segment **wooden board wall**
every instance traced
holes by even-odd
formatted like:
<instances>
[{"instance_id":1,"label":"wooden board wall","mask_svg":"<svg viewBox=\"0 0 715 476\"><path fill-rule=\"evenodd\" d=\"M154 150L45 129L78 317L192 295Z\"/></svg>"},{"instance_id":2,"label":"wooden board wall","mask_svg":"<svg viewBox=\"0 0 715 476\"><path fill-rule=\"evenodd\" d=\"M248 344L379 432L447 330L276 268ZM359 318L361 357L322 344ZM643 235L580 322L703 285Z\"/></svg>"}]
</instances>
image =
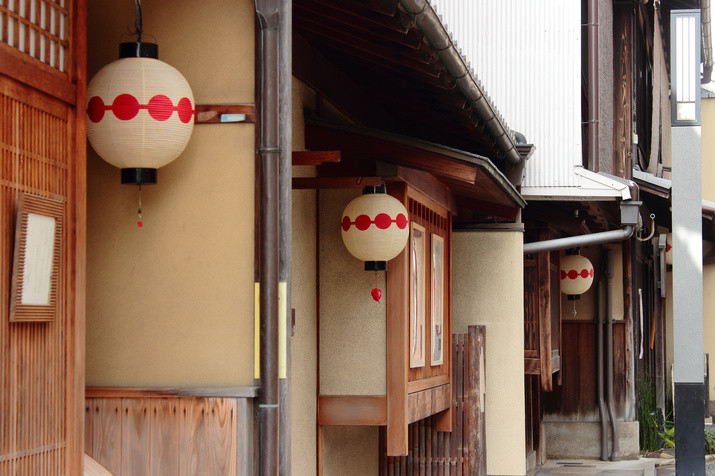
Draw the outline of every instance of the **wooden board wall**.
<instances>
[{"instance_id":1,"label":"wooden board wall","mask_svg":"<svg viewBox=\"0 0 715 476\"><path fill-rule=\"evenodd\" d=\"M621 177L630 178L632 165L632 143L634 106L633 91L633 40L634 6L630 4L621 4L615 3L613 15L613 36L614 42L613 53L614 57L613 82L613 155L613 174Z\"/></svg>"},{"instance_id":2,"label":"wooden board wall","mask_svg":"<svg viewBox=\"0 0 715 476\"><path fill-rule=\"evenodd\" d=\"M84 360L85 176L85 105L86 5L84 0L29 0L21 2L0 1L0 217L3 226L0 236L0 426L0 474L80 474L82 466L82 411L84 380ZM64 223L58 284L57 313L50 323L9 323L10 291L17 205L21 193L54 199L62 203Z\"/></svg>"},{"instance_id":3,"label":"wooden board wall","mask_svg":"<svg viewBox=\"0 0 715 476\"><path fill-rule=\"evenodd\" d=\"M598 414L596 383L596 328L593 322L564 320L562 324L563 339L562 344L562 386L555 385L553 391L542 394L544 414L565 417L579 421L593 421ZM619 419L625 418L626 373L625 321L616 321L613 326L614 378L615 411Z\"/></svg>"},{"instance_id":4,"label":"wooden board wall","mask_svg":"<svg viewBox=\"0 0 715 476\"><path fill-rule=\"evenodd\" d=\"M160 475L244 475L253 474L253 399L242 398L208 397L136 398L106 398L87 398L85 408L85 451L116 476L129 476L145 474Z\"/></svg>"}]
</instances>

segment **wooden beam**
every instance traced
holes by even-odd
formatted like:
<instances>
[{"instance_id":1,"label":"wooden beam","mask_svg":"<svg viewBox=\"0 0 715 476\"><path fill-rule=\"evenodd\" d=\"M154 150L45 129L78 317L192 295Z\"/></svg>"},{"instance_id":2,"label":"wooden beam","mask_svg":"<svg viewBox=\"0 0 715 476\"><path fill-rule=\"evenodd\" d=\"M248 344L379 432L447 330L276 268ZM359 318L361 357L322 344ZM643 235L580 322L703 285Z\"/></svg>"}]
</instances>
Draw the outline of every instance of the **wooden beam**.
<instances>
[{"instance_id":1,"label":"wooden beam","mask_svg":"<svg viewBox=\"0 0 715 476\"><path fill-rule=\"evenodd\" d=\"M538 292L539 347L541 386L542 390L548 392L553 390L551 351L551 294L550 263L550 252L546 252L537 254ZM549 230L540 230L539 235L539 239L543 241L548 240L551 236Z\"/></svg>"},{"instance_id":2,"label":"wooden beam","mask_svg":"<svg viewBox=\"0 0 715 476\"><path fill-rule=\"evenodd\" d=\"M433 377L408 382L407 389L408 393L413 393L421 391L429 388L436 387L449 383L449 375L444 374Z\"/></svg>"},{"instance_id":3,"label":"wooden beam","mask_svg":"<svg viewBox=\"0 0 715 476\"><path fill-rule=\"evenodd\" d=\"M182 397L210 397L233 398L255 398L258 394L258 387L160 387L150 388L128 387L85 387L85 398L159 398Z\"/></svg>"},{"instance_id":4,"label":"wooden beam","mask_svg":"<svg viewBox=\"0 0 715 476\"><path fill-rule=\"evenodd\" d=\"M452 398L451 384L448 384L428 389L418 392L412 393L408 395L408 420L410 424L446 410L450 407Z\"/></svg>"},{"instance_id":5,"label":"wooden beam","mask_svg":"<svg viewBox=\"0 0 715 476\"><path fill-rule=\"evenodd\" d=\"M292 180L292 189L341 189L362 188L368 186L377 186L383 183L382 179L378 177L294 177Z\"/></svg>"},{"instance_id":6,"label":"wooden beam","mask_svg":"<svg viewBox=\"0 0 715 476\"><path fill-rule=\"evenodd\" d=\"M247 123L255 123L256 119L255 106L252 104L228 105L200 105L196 104L196 113L195 124L224 124ZM243 120L239 115L244 115Z\"/></svg>"},{"instance_id":7,"label":"wooden beam","mask_svg":"<svg viewBox=\"0 0 715 476\"><path fill-rule=\"evenodd\" d=\"M459 195L455 198L459 208L469 209L477 213L489 216L495 216L507 219L509 221L515 221L518 215L519 208L512 207L480 200L467 196Z\"/></svg>"},{"instance_id":8,"label":"wooden beam","mask_svg":"<svg viewBox=\"0 0 715 476\"><path fill-rule=\"evenodd\" d=\"M430 174L416 169L382 162L377 162L377 174L386 181L403 181L422 193L453 214L457 212L457 207L455 197L445 185Z\"/></svg>"},{"instance_id":9,"label":"wooden beam","mask_svg":"<svg viewBox=\"0 0 715 476\"><path fill-rule=\"evenodd\" d=\"M394 456L408 455L408 410L407 393L409 346L408 342L409 334L409 324L407 316L409 315L409 267L408 250L403 250L397 257L392 260L387 270L386 288L390 290L387 294L387 331L386 340L387 368L387 404L388 414L386 435L387 441L387 456ZM405 183L389 183L387 192L404 204L407 200Z\"/></svg>"},{"instance_id":10,"label":"wooden beam","mask_svg":"<svg viewBox=\"0 0 715 476\"><path fill-rule=\"evenodd\" d=\"M332 396L322 395L318 397L318 424L325 426L335 425L352 426L382 426L387 424L387 396Z\"/></svg>"},{"instance_id":11,"label":"wooden beam","mask_svg":"<svg viewBox=\"0 0 715 476\"><path fill-rule=\"evenodd\" d=\"M333 150L340 149L344 155L348 152L361 155L371 159L411 167L471 184L475 183L477 172L477 165L462 161L425 149L420 149L404 144L374 137L370 137L347 131L310 124L306 124L306 147L313 149Z\"/></svg>"},{"instance_id":12,"label":"wooden beam","mask_svg":"<svg viewBox=\"0 0 715 476\"><path fill-rule=\"evenodd\" d=\"M326 162L336 163L341 161L341 156L340 151L292 151L292 165L319 165Z\"/></svg>"}]
</instances>

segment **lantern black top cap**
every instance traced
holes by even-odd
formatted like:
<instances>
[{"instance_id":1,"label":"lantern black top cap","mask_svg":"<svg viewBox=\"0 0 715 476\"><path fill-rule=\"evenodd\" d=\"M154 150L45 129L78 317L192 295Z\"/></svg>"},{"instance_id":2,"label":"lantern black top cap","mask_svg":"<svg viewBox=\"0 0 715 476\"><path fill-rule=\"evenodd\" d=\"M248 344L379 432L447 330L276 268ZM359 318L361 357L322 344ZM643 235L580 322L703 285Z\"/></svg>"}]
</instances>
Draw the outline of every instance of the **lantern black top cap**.
<instances>
[{"instance_id":1,"label":"lantern black top cap","mask_svg":"<svg viewBox=\"0 0 715 476\"><path fill-rule=\"evenodd\" d=\"M158 59L158 45L154 43L150 43L138 41L139 42L131 42L121 43L119 49L119 59L135 57Z\"/></svg>"},{"instance_id":2,"label":"lantern black top cap","mask_svg":"<svg viewBox=\"0 0 715 476\"><path fill-rule=\"evenodd\" d=\"M368 186L364 187L362 193L367 194L386 193L385 184L380 184L382 185L372 186Z\"/></svg>"},{"instance_id":3,"label":"lantern black top cap","mask_svg":"<svg viewBox=\"0 0 715 476\"><path fill-rule=\"evenodd\" d=\"M565 253L567 256L570 255L580 255L580 249L578 248L570 248L572 249L567 249Z\"/></svg>"}]
</instances>

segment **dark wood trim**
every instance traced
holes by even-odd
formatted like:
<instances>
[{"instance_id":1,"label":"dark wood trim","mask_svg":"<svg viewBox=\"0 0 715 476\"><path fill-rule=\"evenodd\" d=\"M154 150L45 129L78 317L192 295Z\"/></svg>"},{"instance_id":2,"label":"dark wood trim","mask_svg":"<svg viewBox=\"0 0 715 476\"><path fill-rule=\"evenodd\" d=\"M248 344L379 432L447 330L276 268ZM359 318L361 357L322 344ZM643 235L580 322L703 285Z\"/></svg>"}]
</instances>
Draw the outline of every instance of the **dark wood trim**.
<instances>
[{"instance_id":1,"label":"dark wood trim","mask_svg":"<svg viewBox=\"0 0 715 476\"><path fill-rule=\"evenodd\" d=\"M407 183L414 189L419 191L431 199L441 207L452 213L457 213L457 205L454 196L447 186L438 180L431 174L413 168L390 164L383 162L378 162L376 175L380 176L386 181L403 181Z\"/></svg>"},{"instance_id":2,"label":"dark wood trim","mask_svg":"<svg viewBox=\"0 0 715 476\"><path fill-rule=\"evenodd\" d=\"M237 387L165 387L147 388L125 387L86 387L85 392L85 398L158 398L181 397L210 397L233 398L255 398L258 394L258 387Z\"/></svg>"},{"instance_id":3,"label":"dark wood trim","mask_svg":"<svg viewBox=\"0 0 715 476\"><path fill-rule=\"evenodd\" d=\"M412 393L408 395L408 422L413 423L415 422L449 409L452 402L452 392L451 383L437 387L431 388L418 392Z\"/></svg>"},{"instance_id":4,"label":"dark wood trim","mask_svg":"<svg viewBox=\"0 0 715 476\"><path fill-rule=\"evenodd\" d=\"M525 366L524 373L527 375L541 375L541 360L538 358L525 358Z\"/></svg>"},{"instance_id":5,"label":"dark wood trim","mask_svg":"<svg viewBox=\"0 0 715 476\"><path fill-rule=\"evenodd\" d=\"M387 424L387 396L368 396L342 395L336 396L322 395L318 397L318 424L324 426L336 425L353 426L382 426Z\"/></svg>"},{"instance_id":6,"label":"dark wood trim","mask_svg":"<svg viewBox=\"0 0 715 476\"><path fill-rule=\"evenodd\" d=\"M35 88L59 99L71 105L75 105L77 101L77 86L71 82L66 75L30 56L20 52L0 41L0 64L2 64L2 74L17 81ZM77 35L78 40L84 35Z\"/></svg>"},{"instance_id":7,"label":"dark wood trim","mask_svg":"<svg viewBox=\"0 0 715 476\"><path fill-rule=\"evenodd\" d=\"M256 123L256 108L254 104L226 105L200 105L196 104L196 111L195 124L225 124L252 123ZM221 122L221 114L245 114L245 120L237 122Z\"/></svg>"},{"instance_id":8,"label":"dark wood trim","mask_svg":"<svg viewBox=\"0 0 715 476\"><path fill-rule=\"evenodd\" d=\"M319 165L326 162L337 163L341 161L341 155L340 151L292 151L292 165Z\"/></svg>"},{"instance_id":9,"label":"dark wood trim","mask_svg":"<svg viewBox=\"0 0 715 476\"><path fill-rule=\"evenodd\" d=\"M432 377L408 382L407 386L407 390L408 394L418 392L430 388L439 386L450 383L449 375L445 374Z\"/></svg>"},{"instance_id":10,"label":"dark wood trim","mask_svg":"<svg viewBox=\"0 0 715 476\"><path fill-rule=\"evenodd\" d=\"M551 294L550 263L550 252L538 253L537 260L539 311L539 354L541 362L540 368L541 378L541 386L543 391L552 391L553 387L551 357L552 340L551 333ZM547 240L551 237L549 230L540 230L540 240Z\"/></svg>"},{"instance_id":11,"label":"dark wood trim","mask_svg":"<svg viewBox=\"0 0 715 476\"><path fill-rule=\"evenodd\" d=\"M383 183L382 179L378 177L293 177L292 182L292 187L294 190L301 189L359 189L368 186L376 186Z\"/></svg>"}]
</instances>

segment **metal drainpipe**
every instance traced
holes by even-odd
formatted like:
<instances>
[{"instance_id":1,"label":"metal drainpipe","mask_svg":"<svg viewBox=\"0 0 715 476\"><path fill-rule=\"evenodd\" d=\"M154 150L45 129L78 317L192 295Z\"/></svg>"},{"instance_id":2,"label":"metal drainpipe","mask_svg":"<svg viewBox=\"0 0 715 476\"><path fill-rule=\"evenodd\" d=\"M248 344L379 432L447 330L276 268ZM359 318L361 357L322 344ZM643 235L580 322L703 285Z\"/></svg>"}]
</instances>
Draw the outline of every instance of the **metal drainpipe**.
<instances>
[{"instance_id":1,"label":"metal drainpipe","mask_svg":"<svg viewBox=\"0 0 715 476\"><path fill-rule=\"evenodd\" d=\"M259 432L259 475L264 476L277 476L279 466L279 421L280 415L278 369L278 310L279 292L278 288L279 268L279 160L280 156L279 85L280 0L256 0L257 23L259 30L260 112L260 143L258 149L260 168L260 211L259 222L261 241L259 258L260 280L260 387L258 402Z\"/></svg>"},{"instance_id":2,"label":"metal drainpipe","mask_svg":"<svg viewBox=\"0 0 715 476\"><path fill-rule=\"evenodd\" d=\"M615 273L615 265L612 250L606 250L606 297L605 301L606 315L606 388L607 406L612 428L612 451L610 457L611 461L619 461L620 458L618 426L614 408L614 396L613 385L614 375L613 352L613 327L612 304L612 284Z\"/></svg>"},{"instance_id":3,"label":"metal drainpipe","mask_svg":"<svg viewBox=\"0 0 715 476\"><path fill-rule=\"evenodd\" d=\"M588 39L587 50L588 101L588 106L589 113L587 130L589 139L587 155L587 165L590 171L598 172L599 146L599 88L598 77L599 73L598 62L598 27L599 17L598 0L588 0L587 35Z\"/></svg>"},{"instance_id":4,"label":"metal drainpipe","mask_svg":"<svg viewBox=\"0 0 715 476\"><path fill-rule=\"evenodd\" d=\"M291 476L291 388L292 384L291 375L292 298L291 294L292 270L292 33L292 0L281 0L279 7L281 36L279 46L280 61L279 66L280 134L281 150L279 172L279 281L285 288L285 299L279 303L285 312L284 316L278 315L284 319L285 340L284 357L278 357L284 359L285 375L279 374L280 412L279 473L283 476Z\"/></svg>"},{"instance_id":5,"label":"metal drainpipe","mask_svg":"<svg viewBox=\"0 0 715 476\"><path fill-rule=\"evenodd\" d=\"M528 254L588 246L620 241L630 238L634 231L634 225L624 225L621 229L562 238L537 242L525 243L523 249L524 254Z\"/></svg>"},{"instance_id":6,"label":"metal drainpipe","mask_svg":"<svg viewBox=\"0 0 715 476\"><path fill-rule=\"evenodd\" d=\"M601 426L601 460L608 461L608 426L604 396L604 375L603 352L603 342L604 338L603 334L604 312L604 293L603 274L602 272L598 282L597 292L598 296L597 304L598 308L596 323L597 339L597 386L599 413Z\"/></svg>"}]
</instances>

